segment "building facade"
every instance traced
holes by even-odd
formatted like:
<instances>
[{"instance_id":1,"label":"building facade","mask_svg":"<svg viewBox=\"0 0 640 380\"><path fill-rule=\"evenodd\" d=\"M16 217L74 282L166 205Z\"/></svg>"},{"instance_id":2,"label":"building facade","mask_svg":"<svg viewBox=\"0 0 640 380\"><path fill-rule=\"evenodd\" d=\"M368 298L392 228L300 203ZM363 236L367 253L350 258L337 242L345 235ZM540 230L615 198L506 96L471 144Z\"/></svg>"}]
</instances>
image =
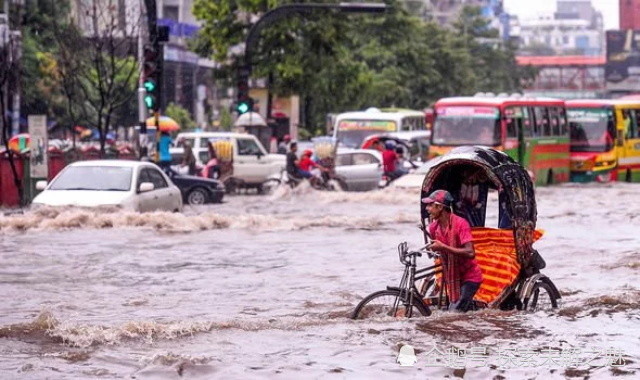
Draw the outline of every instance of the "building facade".
<instances>
[{"instance_id":1,"label":"building facade","mask_svg":"<svg viewBox=\"0 0 640 380\"><path fill-rule=\"evenodd\" d=\"M534 18L520 20L520 47L523 54L532 55L576 55L599 56L604 55L604 30L602 14L594 9L590 0L558 0L556 12L548 14L541 14Z\"/></svg>"},{"instance_id":2,"label":"building facade","mask_svg":"<svg viewBox=\"0 0 640 380\"><path fill-rule=\"evenodd\" d=\"M630 29L640 29L640 0L619 0L619 17L620 23L619 28L623 30Z\"/></svg>"}]
</instances>

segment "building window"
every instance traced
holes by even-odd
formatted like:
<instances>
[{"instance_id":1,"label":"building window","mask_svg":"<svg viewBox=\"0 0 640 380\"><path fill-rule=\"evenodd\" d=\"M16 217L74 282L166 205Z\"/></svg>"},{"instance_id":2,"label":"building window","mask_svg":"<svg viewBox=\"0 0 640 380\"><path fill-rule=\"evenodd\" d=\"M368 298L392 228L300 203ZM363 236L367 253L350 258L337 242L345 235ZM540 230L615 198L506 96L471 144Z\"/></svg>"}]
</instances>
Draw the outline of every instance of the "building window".
<instances>
[{"instance_id":1,"label":"building window","mask_svg":"<svg viewBox=\"0 0 640 380\"><path fill-rule=\"evenodd\" d=\"M168 19L174 20L175 21L179 21L179 7L177 6L171 6L167 5L163 7L163 18Z\"/></svg>"}]
</instances>

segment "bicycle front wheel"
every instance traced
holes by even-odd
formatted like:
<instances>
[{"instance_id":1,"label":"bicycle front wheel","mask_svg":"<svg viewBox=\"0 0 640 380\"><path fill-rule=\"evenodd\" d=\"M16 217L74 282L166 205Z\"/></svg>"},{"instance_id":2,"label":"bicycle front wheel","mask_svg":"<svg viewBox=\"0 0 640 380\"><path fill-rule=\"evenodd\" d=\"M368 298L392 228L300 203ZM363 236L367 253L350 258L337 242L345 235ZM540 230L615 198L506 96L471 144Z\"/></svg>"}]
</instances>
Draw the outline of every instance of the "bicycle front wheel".
<instances>
[{"instance_id":1,"label":"bicycle front wheel","mask_svg":"<svg viewBox=\"0 0 640 380\"><path fill-rule=\"evenodd\" d=\"M406 302L401 295L399 290L383 290L371 294L363 299L355 308L351 316L352 319L366 319L380 317L401 317L428 316L431 314L429 309L423 305L420 299L414 300L414 306L409 310L405 305Z\"/></svg>"}]
</instances>

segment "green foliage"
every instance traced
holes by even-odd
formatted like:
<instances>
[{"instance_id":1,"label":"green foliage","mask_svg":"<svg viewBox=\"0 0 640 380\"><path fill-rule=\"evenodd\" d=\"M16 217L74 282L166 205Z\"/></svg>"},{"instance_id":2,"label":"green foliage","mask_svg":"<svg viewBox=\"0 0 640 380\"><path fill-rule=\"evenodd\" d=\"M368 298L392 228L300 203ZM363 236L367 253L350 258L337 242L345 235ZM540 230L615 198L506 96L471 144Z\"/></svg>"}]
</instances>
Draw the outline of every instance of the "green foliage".
<instances>
[{"instance_id":1,"label":"green foliage","mask_svg":"<svg viewBox=\"0 0 640 380\"><path fill-rule=\"evenodd\" d=\"M70 124L69 120L64 121L65 107L64 98L60 90L60 78L55 74L57 62L54 57L57 47L55 40L55 31L68 26L68 17L70 5L68 0L58 1L25 1L23 12L23 45L21 86L22 90L21 108L23 114L45 114L65 124Z\"/></svg>"},{"instance_id":2,"label":"green foliage","mask_svg":"<svg viewBox=\"0 0 640 380\"><path fill-rule=\"evenodd\" d=\"M181 126L181 130L185 131L190 130L196 128L196 123L192 119L189 112L183 107L172 102L168 104L165 111L165 115L171 118L177 122Z\"/></svg>"},{"instance_id":3,"label":"green foliage","mask_svg":"<svg viewBox=\"0 0 640 380\"><path fill-rule=\"evenodd\" d=\"M232 115L231 114L227 108L223 107L220 111L220 117L219 121L220 125L219 124L220 129L228 131L230 131L232 127L233 121Z\"/></svg>"},{"instance_id":4,"label":"green foliage","mask_svg":"<svg viewBox=\"0 0 640 380\"><path fill-rule=\"evenodd\" d=\"M353 14L316 10L299 14L291 14L263 28L253 55L253 77L266 77L270 72L274 79L270 90L281 96L299 94L304 101L301 124L311 133L324 124L327 113L377 106L393 106L418 109L428 106L440 97L470 94L480 91L502 92L519 90L523 72L516 66L513 48L498 43L496 30L491 29L478 8L466 7L451 31L408 14L397 0L386 2L392 9L383 15ZM250 14L259 15L288 1L232 0L195 0L193 9L195 17L203 21L203 27L193 46L199 53L210 55L219 62L225 62L218 75L231 79L226 82L233 85L235 65L251 24Z\"/></svg>"}]
</instances>

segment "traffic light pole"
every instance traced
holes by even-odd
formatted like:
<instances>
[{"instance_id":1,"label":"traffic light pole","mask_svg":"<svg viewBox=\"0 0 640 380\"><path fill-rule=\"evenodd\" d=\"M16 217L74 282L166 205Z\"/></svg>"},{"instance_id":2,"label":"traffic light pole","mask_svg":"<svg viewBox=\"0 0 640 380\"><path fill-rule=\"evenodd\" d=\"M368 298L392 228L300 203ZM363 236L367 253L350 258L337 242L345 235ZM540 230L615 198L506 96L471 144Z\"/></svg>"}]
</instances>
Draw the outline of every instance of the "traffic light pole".
<instances>
[{"instance_id":1,"label":"traffic light pole","mask_svg":"<svg viewBox=\"0 0 640 380\"><path fill-rule=\"evenodd\" d=\"M147 156L147 139L146 108L150 111L154 118L154 125L156 129L156 142L159 141L160 133L159 117L162 105L163 75L163 62L164 58L162 42L168 40L168 32L167 27L162 27L162 32L157 25L157 11L156 0L144 0L146 8L148 29L148 44L143 44L142 48L141 83L141 87L138 91L139 95L142 99L144 104L140 106L140 143L145 142L143 147L140 150L140 158ZM154 156L155 161L158 162L158 149L156 149Z\"/></svg>"}]
</instances>

